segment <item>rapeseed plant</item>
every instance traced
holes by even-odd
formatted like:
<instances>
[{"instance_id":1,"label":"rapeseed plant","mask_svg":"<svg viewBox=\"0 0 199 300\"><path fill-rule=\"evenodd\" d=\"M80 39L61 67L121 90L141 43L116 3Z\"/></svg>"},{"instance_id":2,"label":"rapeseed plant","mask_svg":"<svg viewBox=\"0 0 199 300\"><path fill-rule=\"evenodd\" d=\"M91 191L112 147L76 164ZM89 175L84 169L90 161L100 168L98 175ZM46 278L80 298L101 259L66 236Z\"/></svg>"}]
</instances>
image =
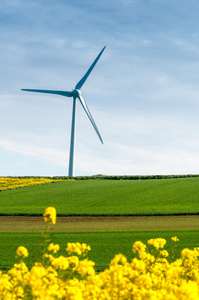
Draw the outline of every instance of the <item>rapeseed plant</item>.
<instances>
[{"instance_id":1,"label":"rapeseed plant","mask_svg":"<svg viewBox=\"0 0 199 300\"><path fill-rule=\"evenodd\" d=\"M84 243L68 243L66 246L66 256L59 255L59 245L51 242L46 246L45 244L42 262L35 262L33 266L29 270L24 261L28 255L28 251L25 247L21 246L16 250L16 256L19 261L6 273L0 272L0 299L11 300L9 299L42 300L66 299L75 300L115 300L122 299L143 300L147 299L156 300L199 300L199 247L192 250L186 248L182 250L180 258L167 260L170 256L169 252L164 249L167 240L161 238L149 239L146 245L139 240L133 244L132 250L134 258L129 262L123 254L118 254L110 261L109 268L96 274L94 267L95 263L88 259L88 254L91 249L90 246ZM44 242L46 244L49 226L56 223L56 211L53 207L49 207L45 210L44 217L46 228ZM177 247L178 237L171 237L172 243Z\"/></svg>"},{"instance_id":2,"label":"rapeseed plant","mask_svg":"<svg viewBox=\"0 0 199 300\"><path fill-rule=\"evenodd\" d=\"M45 213L43 214L44 218L44 222L49 223L47 222L54 224L56 224L56 209L53 207L49 207L45 209Z\"/></svg>"}]
</instances>

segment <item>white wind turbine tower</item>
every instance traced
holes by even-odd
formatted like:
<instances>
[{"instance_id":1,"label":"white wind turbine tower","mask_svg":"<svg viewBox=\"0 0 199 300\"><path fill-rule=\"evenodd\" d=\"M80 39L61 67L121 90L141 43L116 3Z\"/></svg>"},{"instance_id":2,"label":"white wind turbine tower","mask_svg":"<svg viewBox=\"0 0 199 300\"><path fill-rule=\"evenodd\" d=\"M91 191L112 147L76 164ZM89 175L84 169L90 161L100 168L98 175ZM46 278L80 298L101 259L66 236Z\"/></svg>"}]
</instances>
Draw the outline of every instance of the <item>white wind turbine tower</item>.
<instances>
[{"instance_id":1,"label":"white wind turbine tower","mask_svg":"<svg viewBox=\"0 0 199 300\"><path fill-rule=\"evenodd\" d=\"M74 177L74 162L75 142L76 120L76 100L78 99L80 102L87 115L97 134L102 144L103 144L103 141L93 118L90 112L86 103L81 94L81 89L83 85L92 71L96 64L106 47L106 45L101 51L88 70L82 78L76 85L74 90L72 91L61 91L51 90L29 89L23 89L21 90L25 91L54 94L61 95L67 97L73 97L72 121L71 130L70 154L69 159L69 169L68 176L72 177L73 175Z\"/></svg>"}]
</instances>

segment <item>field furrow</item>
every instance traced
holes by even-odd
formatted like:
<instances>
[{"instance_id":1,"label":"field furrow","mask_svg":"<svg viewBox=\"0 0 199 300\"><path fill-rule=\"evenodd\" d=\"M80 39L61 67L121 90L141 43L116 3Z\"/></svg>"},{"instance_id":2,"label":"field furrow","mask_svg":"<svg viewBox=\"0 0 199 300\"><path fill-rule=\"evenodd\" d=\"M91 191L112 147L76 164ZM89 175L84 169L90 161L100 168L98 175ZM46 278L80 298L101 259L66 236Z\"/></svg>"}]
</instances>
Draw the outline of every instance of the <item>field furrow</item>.
<instances>
[{"instance_id":1,"label":"field furrow","mask_svg":"<svg viewBox=\"0 0 199 300\"><path fill-rule=\"evenodd\" d=\"M181 215L179 216L133 216L97 217L57 217L57 221L56 226L51 225L51 232L77 232L100 231L123 231L146 230L191 230L199 230L199 215ZM40 232L44 231L44 224L43 217L27 216L0 216L0 232Z\"/></svg>"}]
</instances>

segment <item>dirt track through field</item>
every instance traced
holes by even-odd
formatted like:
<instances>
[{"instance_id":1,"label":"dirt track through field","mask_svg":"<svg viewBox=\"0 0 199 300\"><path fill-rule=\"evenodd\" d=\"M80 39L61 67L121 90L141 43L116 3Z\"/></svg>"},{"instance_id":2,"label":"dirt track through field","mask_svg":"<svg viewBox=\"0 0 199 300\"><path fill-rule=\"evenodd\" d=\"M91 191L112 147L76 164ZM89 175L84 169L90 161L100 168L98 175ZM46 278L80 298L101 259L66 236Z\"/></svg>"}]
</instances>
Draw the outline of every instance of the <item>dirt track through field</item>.
<instances>
[{"instance_id":1,"label":"dirt track through field","mask_svg":"<svg viewBox=\"0 0 199 300\"><path fill-rule=\"evenodd\" d=\"M83 231L115 231L150 230L171 230L192 229L199 230L199 215L183 215L181 216L125 216L103 217L57 217L56 225L51 225L50 231L52 232ZM45 224L42 217L26 216L0 216L0 232L42 232L45 228Z\"/></svg>"}]
</instances>

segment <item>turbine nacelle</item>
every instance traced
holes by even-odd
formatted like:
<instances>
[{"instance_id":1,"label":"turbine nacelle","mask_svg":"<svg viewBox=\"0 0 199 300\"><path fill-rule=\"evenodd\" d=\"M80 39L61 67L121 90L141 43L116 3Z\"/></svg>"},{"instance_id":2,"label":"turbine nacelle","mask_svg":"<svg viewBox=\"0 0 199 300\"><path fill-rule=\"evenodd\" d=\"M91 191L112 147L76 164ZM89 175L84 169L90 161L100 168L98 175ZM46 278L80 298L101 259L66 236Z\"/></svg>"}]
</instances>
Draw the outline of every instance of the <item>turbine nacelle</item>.
<instances>
[{"instance_id":1,"label":"turbine nacelle","mask_svg":"<svg viewBox=\"0 0 199 300\"><path fill-rule=\"evenodd\" d=\"M72 96L75 98L79 98L80 100L81 96L81 91L78 89L74 89L72 92Z\"/></svg>"}]
</instances>

